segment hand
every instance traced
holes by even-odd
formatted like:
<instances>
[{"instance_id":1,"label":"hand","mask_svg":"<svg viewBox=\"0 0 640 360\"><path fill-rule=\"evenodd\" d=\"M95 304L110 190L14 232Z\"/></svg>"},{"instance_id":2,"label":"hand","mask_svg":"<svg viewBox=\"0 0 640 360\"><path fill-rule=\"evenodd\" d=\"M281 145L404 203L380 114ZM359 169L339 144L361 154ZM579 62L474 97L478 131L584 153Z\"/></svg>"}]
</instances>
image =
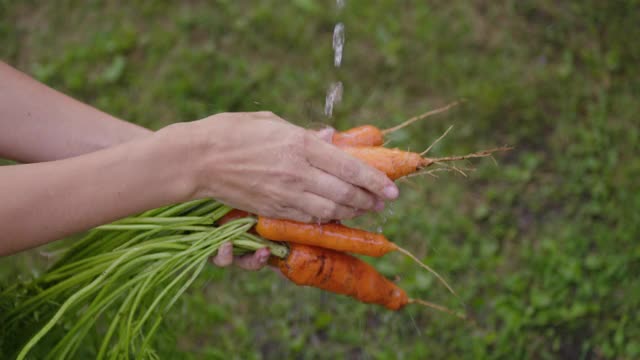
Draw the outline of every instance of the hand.
<instances>
[{"instance_id":1,"label":"hand","mask_svg":"<svg viewBox=\"0 0 640 360\"><path fill-rule=\"evenodd\" d=\"M256 251L254 253L241 256L233 256L233 245L230 243L224 243L218 250L216 256L212 257L211 260L217 267L226 267L234 264L245 270L256 271L261 269L266 265L270 255L270 252L268 248L263 248Z\"/></svg>"},{"instance_id":2,"label":"hand","mask_svg":"<svg viewBox=\"0 0 640 360\"><path fill-rule=\"evenodd\" d=\"M370 210L381 210L384 205L383 200L395 199L398 195L398 190L394 183L381 172L363 163L323 140L318 134L291 124L269 112L251 113L226 113L215 115L199 121L173 126L173 136L190 142L189 167L195 183L192 198L215 198L235 208L269 217L290 219L305 222L352 218Z\"/></svg>"}]
</instances>

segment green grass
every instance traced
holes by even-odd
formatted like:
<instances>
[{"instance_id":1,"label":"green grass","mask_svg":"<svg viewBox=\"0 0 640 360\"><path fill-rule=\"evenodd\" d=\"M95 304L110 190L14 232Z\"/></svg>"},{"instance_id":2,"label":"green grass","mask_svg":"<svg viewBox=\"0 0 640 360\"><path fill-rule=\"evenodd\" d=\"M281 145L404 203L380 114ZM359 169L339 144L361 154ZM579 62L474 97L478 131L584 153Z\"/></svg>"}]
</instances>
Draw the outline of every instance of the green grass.
<instances>
[{"instance_id":1,"label":"green grass","mask_svg":"<svg viewBox=\"0 0 640 360\"><path fill-rule=\"evenodd\" d=\"M173 122L197 119L216 112L270 110L304 127L327 123L342 129L367 122L386 127L460 97L468 100L462 107L394 134L393 145L422 150L453 123L455 130L432 151L439 155L463 153L494 145L511 144L517 149L498 158L499 166L483 160L468 179L452 175L414 179L413 186L402 185L402 196L383 217L371 216L361 222L371 230L381 226L387 236L416 253L450 280L478 322L475 328L449 316L413 306L397 314L313 289L295 288L268 271L256 273L208 268L164 326L168 329L159 345L162 358L438 358L640 358L640 193L638 189L640 141L640 44L640 1L566 1L532 0L491 2L452 0L446 2L350 0L340 15L331 2L297 1L219 1L161 2L85 1L17 2L0 1L0 57L50 85L120 117L156 129ZM460 305L432 277L398 254L374 262L387 276L400 276L400 284L412 295L455 307ZM0 260L3 281L9 283L47 265L36 251ZM346 23L346 43L342 69L332 69L331 33L336 20ZM330 81L343 80L346 94L330 120L322 115L325 91Z\"/></svg>"}]
</instances>

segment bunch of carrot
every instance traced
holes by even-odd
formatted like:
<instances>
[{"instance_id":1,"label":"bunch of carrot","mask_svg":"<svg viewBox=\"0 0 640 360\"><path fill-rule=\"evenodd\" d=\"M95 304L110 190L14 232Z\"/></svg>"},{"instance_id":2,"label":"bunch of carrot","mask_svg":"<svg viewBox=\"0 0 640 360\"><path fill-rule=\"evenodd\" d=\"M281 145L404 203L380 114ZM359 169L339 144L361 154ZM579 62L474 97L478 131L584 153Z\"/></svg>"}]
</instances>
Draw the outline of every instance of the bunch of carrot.
<instances>
[{"instance_id":1,"label":"bunch of carrot","mask_svg":"<svg viewBox=\"0 0 640 360\"><path fill-rule=\"evenodd\" d=\"M258 215L255 231L265 239L289 243L289 256L282 259L274 258L271 263L279 268L285 276L296 284L317 287L331 292L348 295L362 302L378 304L392 310L398 310L411 303L418 303L447 312L451 311L438 305L418 299L412 299L400 288L377 272L373 267L350 254L380 257L390 252L397 251L408 256L437 277L452 294L457 295L451 287L440 275L409 252L387 239L384 235L348 227L339 223L309 224L286 220L266 218ZM383 131L369 124L333 135L333 143L351 155L383 172L391 179L395 180L418 173L429 166L443 162L490 156L494 152L508 150L507 147L491 149L466 155L435 158L423 157L433 145L420 154L396 149L390 149L383 146L385 135L432 115L443 112L456 105L456 102L409 120L395 127ZM230 213L222 221L250 216L244 212L235 210Z\"/></svg>"},{"instance_id":2,"label":"bunch of carrot","mask_svg":"<svg viewBox=\"0 0 640 360\"><path fill-rule=\"evenodd\" d=\"M379 257L394 251L404 253L434 274L453 293L452 289L440 276L410 253L379 234L347 227L338 223L306 224L254 216L228 207L216 201L206 199L155 209L96 228L74 244L44 273L26 283L18 284L0 292L0 357L16 355L19 360L37 354L38 345L48 344L42 358L77 358L79 346L90 333L99 334L98 347L88 356L101 358L155 357L150 343L164 316L202 271L209 257L214 255L223 243L232 242L235 253L245 253L267 246L271 251L270 264L277 267L292 282L350 296L362 302L378 304L396 311L411 303L417 303L448 312L452 311L435 304L411 298L399 287L376 271L373 267L351 254ZM425 117L442 112L456 104L452 104L412 119L394 128L383 130L370 126L358 127L335 135L332 141L346 152L385 173L393 180L421 173L422 169L441 162L488 156L502 148L461 156L434 158L423 157L429 149L421 154L383 147L384 136ZM65 329L63 335L56 337L50 333L56 327ZM98 322L101 318L107 321L107 326Z\"/></svg>"}]
</instances>

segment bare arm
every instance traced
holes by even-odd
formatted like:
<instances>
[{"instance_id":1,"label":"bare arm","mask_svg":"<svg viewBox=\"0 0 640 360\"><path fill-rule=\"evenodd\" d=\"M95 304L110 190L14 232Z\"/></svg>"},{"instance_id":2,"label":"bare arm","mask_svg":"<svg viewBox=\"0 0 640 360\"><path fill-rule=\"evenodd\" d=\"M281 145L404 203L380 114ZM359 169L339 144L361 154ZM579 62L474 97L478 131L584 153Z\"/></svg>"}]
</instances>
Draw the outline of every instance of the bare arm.
<instances>
[{"instance_id":1,"label":"bare arm","mask_svg":"<svg viewBox=\"0 0 640 360\"><path fill-rule=\"evenodd\" d=\"M367 166L324 141L316 134L293 125L269 112L220 114L200 121L168 127L156 133L117 119L57 92L0 62L0 156L31 164L0 167L0 256L37 246L147 209L173 203L207 197L216 198L236 208L267 216L305 221L351 218L367 210L383 208L383 199L394 199L398 194L397 188L384 174ZM258 254L261 259L264 265L265 254Z\"/></svg>"},{"instance_id":2,"label":"bare arm","mask_svg":"<svg viewBox=\"0 0 640 360\"><path fill-rule=\"evenodd\" d=\"M163 142L161 135L153 135L141 140L84 155L62 160L41 163L0 167L0 200L0 222L3 230L0 236L0 255L6 255L43 244L137 212L186 199L186 184L180 174L181 161L178 157L180 153L178 149Z\"/></svg>"},{"instance_id":3,"label":"bare arm","mask_svg":"<svg viewBox=\"0 0 640 360\"><path fill-rule=\"evenodd\" d=\"M102 149L140 137L151 135L151 131L137 125L123 121L71 98L38 82L0 61L0 156L26 163L56 160L67 158Z\"/></svg>"}]
</instances>

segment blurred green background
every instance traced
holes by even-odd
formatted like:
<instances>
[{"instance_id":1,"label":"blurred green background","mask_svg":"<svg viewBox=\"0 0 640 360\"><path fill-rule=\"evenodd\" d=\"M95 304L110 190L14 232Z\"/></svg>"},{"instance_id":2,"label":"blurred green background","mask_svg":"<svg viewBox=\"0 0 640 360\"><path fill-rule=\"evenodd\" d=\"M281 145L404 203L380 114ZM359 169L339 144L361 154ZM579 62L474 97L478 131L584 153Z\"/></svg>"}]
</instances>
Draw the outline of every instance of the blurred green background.
<instances>
[{"instance_id":1,"label":"blurred green background","mask_svg":"<svg viewBox=\"0 0 640 360\"><path fill-rule=\"evenodd\" d=\"M391 144L407 149L423 150L452 123L456 128L432 151L440 157L506 144L517 146L511 153L497 156L498 164L481 160L469 178L448 174L401 183L402 197L382 216L369 216L360 223L371 230L381 227L387 236L418 255L448 279L477 323L473 326L445 314L410 306L397 314L317 290L295 287L268 270L255 273L209 268L167 320L157 346L163 358L252 359L300 358L407 359L444 358L617 358L640 358L640 119L640 1L571 1L531 0L509 1L380 1L348 0L340 13L333 1L61 1L0 1L0 58L55 88L124 119L156 129L173 122L195 120L217 112L268 110L302 126L316 127L323 123L343 129L369 122L387 128L411 116L463 97L468 100L463 106L395 134ZM403 256L393 254L373 262L385 275L396 278L409 294L459 309L463 306L429 275ZM0 280L6 284L38 272L48 261L36 251L0 259ZM342 68L333 68L331 34L337 21L345 22L346 40ZM336 79L344 83L344 96L330 120L322 114L326 89Z\"/></svg>"}]
</instances>

